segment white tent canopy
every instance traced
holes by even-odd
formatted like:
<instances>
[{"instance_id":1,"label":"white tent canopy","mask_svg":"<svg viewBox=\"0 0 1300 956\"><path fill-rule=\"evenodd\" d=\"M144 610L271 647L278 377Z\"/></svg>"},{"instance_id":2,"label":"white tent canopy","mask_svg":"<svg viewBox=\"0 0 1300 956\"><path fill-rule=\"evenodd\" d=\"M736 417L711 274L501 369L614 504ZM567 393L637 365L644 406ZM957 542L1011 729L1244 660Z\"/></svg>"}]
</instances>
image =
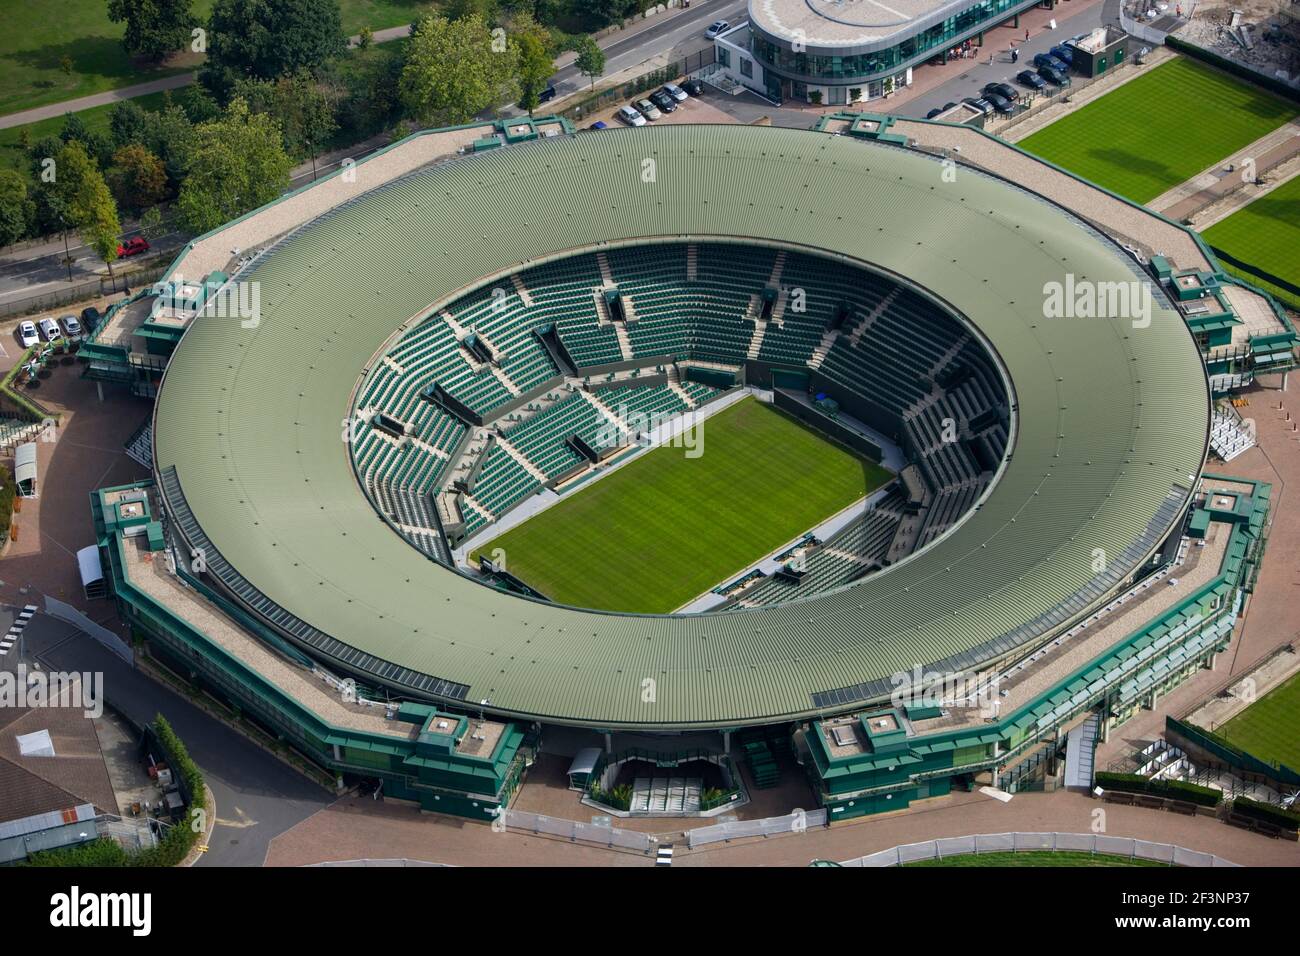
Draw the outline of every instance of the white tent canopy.
<instances>
[{"instance_id":1,"label":"white tent canopy","mask_svg":"<svg viewBox=\"0 0 1300 956\"><path fill-rule=\"evenodd\" d=\"M19 495L26 497L36 497L37 461L37 445L31 441L17 446L15 453L15 479Z\"/></svg>"},{"instance_id":2,"label":"white tent canopy","mask_svg":"<svg viewBox=\"0 0 1300 956\"><path fill-rule=\"evenodd\" d=\"M91 545L79 550L76 555L81 581L86 597L90 599L105 597L105 586L101 560L98 547Z\"/></svg>"}]
</instances>

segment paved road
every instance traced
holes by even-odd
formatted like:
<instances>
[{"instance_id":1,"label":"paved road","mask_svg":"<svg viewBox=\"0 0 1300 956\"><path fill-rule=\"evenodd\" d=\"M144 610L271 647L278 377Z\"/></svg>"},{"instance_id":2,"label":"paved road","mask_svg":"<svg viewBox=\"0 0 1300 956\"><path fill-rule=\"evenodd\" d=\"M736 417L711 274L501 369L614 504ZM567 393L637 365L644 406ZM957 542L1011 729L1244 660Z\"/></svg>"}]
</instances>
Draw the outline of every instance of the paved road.
<instances>
[{"instance_id":1,"label":"paved road","mask_svg":"<svg viewBox=\"0 0 1300 956\"><path fill-rule=\"evenodd\" d=\"M331 803L332 796L239 734L167 688L136 671L87 636L61 621L38 614L24 632L28 654L37 656L46 667L64 671L103 672L105 695L110 706L141 726L161 712L172 725L203 772L216 800L217 824L199 866L262 866L271 840Z\"/></svg>"}]
</instances>

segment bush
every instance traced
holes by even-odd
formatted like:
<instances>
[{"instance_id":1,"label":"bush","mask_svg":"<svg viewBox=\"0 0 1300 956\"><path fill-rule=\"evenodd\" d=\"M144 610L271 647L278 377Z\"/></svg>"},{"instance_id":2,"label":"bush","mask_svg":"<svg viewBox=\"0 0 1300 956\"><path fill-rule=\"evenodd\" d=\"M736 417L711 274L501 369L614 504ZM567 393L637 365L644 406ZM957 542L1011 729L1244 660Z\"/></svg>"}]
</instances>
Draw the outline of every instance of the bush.
<instances>
[{"instance_id":1,"label":"bush","mask_svg":"<svg viewBox=\"0 0 1300 956\"><path fill-rule=\"evenodd\" d=\"M93 841L74 846L39 852L31 855L23 865L33 867L70 867L81 868L122 867L130 865L130 858L124 848L111 838L101 837Z\"/></svg>"},{"instance_id":2,"label":"bush","mask_svg":"<svg viewBox=\"0 0 1300 956\"><path fill-rule=\"evenodd\" d=\"M1300 830L1300 813L1244 797L1238 797L1233 800L1232 807L1233 812L1241 816L1268 823L1290 831Z\"/></svg>"},{"instance_id":3,"label":"bush","mask_svg":"<svg viewBox=\"0 0 1300 956\"><path fill-rule=\"evenodd\" d=\"M13 477L7 468L0 468L0 542L8 537L11 523L16 489Z\"/></svg>"},{"instance_id":4,"label":"bush","mask_svg":"<svg viewBox=\"0 0 1300 956\"><path fill-rule=\"evenodd\" d=\"M1099 772L1095 778L1096 784L1106 790L1112 790L1147 794L1152 796L1188 802L1207 807L1217 806L1223 799L1222 791L1181 781L1154 780L1140 775Z\"/></svg>"}]
</instances>

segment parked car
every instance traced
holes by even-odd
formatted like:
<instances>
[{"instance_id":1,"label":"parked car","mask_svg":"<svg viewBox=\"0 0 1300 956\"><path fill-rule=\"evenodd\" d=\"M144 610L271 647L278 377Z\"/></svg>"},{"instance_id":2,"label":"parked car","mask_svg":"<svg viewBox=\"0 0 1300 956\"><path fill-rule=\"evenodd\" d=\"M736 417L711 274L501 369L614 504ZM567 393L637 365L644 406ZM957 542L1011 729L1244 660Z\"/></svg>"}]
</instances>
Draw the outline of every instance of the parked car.
<instances>
[{"instance_id":1,"label":"parked car","mask_svg":"<svg viewBox=\"0 0 1300 956\"><path fill-rule=\"evenodd\" d=\"M132 237L119 244L117 250L117 254L119 258L123 258L133 256L148 251L150 246L147 240L142 237Z\"/></svg>"},{"instance_id":2,"label":"parked car","mask_svg":"<svg viewBox=\"0 0 1300 956\"><path fill-rule=\"evenodd\" d=\"M729 29L729 23L725 20L717 20L709 26L705 33L706 39L714 39Z\"/></svg>"},{"instance_id":3,"label":"parked car","mask_svg":"<svg viewBox=\"0 0 1300 956\"><path fill-rule=\"evenodd\" d=\"M704 91L704 85L700 80L691 78L687 80L682 84L682 88L691 96L696 97L702 96Z\"/></svg>"},{"instance_id":4,"label":"parked car","mask_svg":"<svg viewBox=\"0 0 1300 956\"><path fill-rule=\"evenodd\" d=\"M1060 60L1068 66L1073 66L1074 53L1073 49L1065 44L1051 47L1050 54Z\"/></svg>"},{"instance_id":5,"label":"parked car","mask_svg":"<svg viewBox=\"0 0 1300 956\"><path fill-rule=\"evenodd\" d=\"M1036 73L1030 70L1026 69L1017 74L1017 80L1023 85L1035 90L1041 90L1047 85L1045 80Z\"/></svg>"},{"instance_id":6,"label":"parked car","mask_svg":"<svg viewBox=\"0 0 1300 956\"><path fill-rule=\"evenodd\" d=\"M77 342L81 341L83 334L82 326L75 315L70 314L61 317L60 322L62 326L65 337L72 341Z\"/></svg>"},{"instance_id":7,"label":"parked car","mask_svg":"<svg viewBox=\"0 0 1300 956\"><path fill-rule=\"evenodd\" d=\"M622 106L618 111L616 115L619 120L630 126L637 127L646 125L647 121L645 117L635 109L629 106Z\"/></svg>"},{"instance_id":8,"label":"parked car","mask_svg":"<svg viewBox=\"0 0 1300 956\"><path fill-rule=\"evenodd\" d=\"M1064 73L1051 66L1044 65L1038 67L1037 74L1050 83L1060 87L1065 86L1068 81Z\"/></svg>"},{"instance_id":9,"label":"parked car","mask_svg":"<svg viewBox=\"0 0 1300 956\"><path fill-rule=\"evenodd\" d=\"M1051 54L1043 53L1034 55L1033 62L1036 67L1042 67L1046 66L1063 74L1067 72L1068 69L1065 63Z\"/></svg>"},{"instance_id":10,"label":"parked car","mask_svg":"<svg viewBox=\"0 0 1300 956\"><path fill-rule=\"evenodd\" d=\"M946 111L955 107L958 105L955 101L950 101L942 107L942 110Z\"/></svg>"},{"instance_id":11,"label":"parked car","mask_svg":"<svg viewBox=\"0 0 1300 956\"><path fill-rule=\"evenodd\" d=\"M986 96L991 93L995 93L1005 99L1014 103L1019 99L1019 93L1011 86L1004 82L996 82L987 84L982 91Z\"/></svg>"},{"instance_id":12,"label":"parked car","mask_svg":"<svg viewBox=\"0 0 1300 956\"><path fill-rule=\"evenodd\" d=\"M991 103L995 110L1000 113L1006 115L1012 113L1014 109L1012 102L995 92L986 92L984 99Z\"/></svg>"},{"instance_id":13,"label":"parked car","mask_svg":"<svg viewBox=\"0 0 1300 956\"><path fill-rule=\"evenodd\" d=\"M994 110L992 104L987 100L983 98L967 97L961 101L977 109L985 115L991 114Z\"/></svg>"},{"instance_id":14,"label":"parked car","mask_svg":"<svg viewBox=\"0 0 1300 956\"><path fill-rule=\"evenodd\" d=\"M51 342L62 337L62 331L57 321L51 317L41 318L38 324L41 333L46 340Z\"/></svg>"},{"instance_id":15,"label":"parked car","mask_svg":"<svg viewBox=\"0 0 1300 956\"><path fill-rule=\"evenodd\" d=\"M548 82L547 87L539 94L538 99L539 104L545 103L555 98L557 94L556 88L552 82Z\"/></svg>"},{"instance_id":16,"label":"parked car","mask_svg":"<svg viewBox=\"0 0 1300 956\"><path fill-rule=\"evenodd\" d=\"M666 83L662 88L662 92L665 92L678 102L683 102L689 99L689 95L679 85L672 83Z\"/></svg>"},{"instance_id":17,"label":"parked car","mask_svg":"<svg viewBox=\"0 0 1300 956\"><path fill-rule=\"evenodd\" d=\"M928 119L932 119L944 112L943 108L937 107L928 111L925 118Z\"/></svg>"},{"instance_id":18,"label":"parked car","mask_svg":"<svg viewBox=\"0 0 1300 956\"><path fill-rule=\"evenodd\" d=\"M80 317L80 323L83 329L93 331L98 327L101 320L101 314L98 309L92 306L82 310Z\"/></svg>"},{"instance_id":19,"label":"parked car","mask_svg":"<svg viewBox=\"0 0 1300 956\"><path fill-rule=\"evenodd\" d=\"M649 120L653 121L659 119L663 114L654 103L647 99L640 99L630 104Z\"/></svg>"},{"instance_id":20,"label":"parked car","mask_svg":"<svg viewBox=\"0 0 1300 956\"><path fill-rule=\"evenodd\" d=\"M603 121L598 121L587 127L592 130L604 129L608 128L608 124Z\"/></svg>"},{"instance_id":21,"label":"parked car","mask_svg":"<svg viewBox=\"0 0 1300 956\"><path fill-rule=\"evenodd\" d=\"M21 343L24 348L30 348L40 343L40 337L35 323L31 321L22 321L16 330Z\"/></svg>"},{"instance_id":22,"label":"parked car","mask_svg":"<svg viewBox=\"0 0 1300 956\"><path fill-rule=\"evenodd\" d=\"M663 90L659 90L650 95L650 99L662 112L667 113L675 112L678 107L677 101Z\"/></svg>"}]
</instances>

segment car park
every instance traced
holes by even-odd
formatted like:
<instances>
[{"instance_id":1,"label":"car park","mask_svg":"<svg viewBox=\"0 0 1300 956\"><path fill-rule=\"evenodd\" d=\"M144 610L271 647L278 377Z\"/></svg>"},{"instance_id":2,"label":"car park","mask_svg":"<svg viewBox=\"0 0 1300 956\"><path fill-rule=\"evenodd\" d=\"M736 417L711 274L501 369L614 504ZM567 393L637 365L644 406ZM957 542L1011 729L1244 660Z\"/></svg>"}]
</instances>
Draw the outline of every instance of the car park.
<instances>
[{"instance_id":1,"label":"car park","mask_svg":"<svg viewBox=\"0 0 1300 956\"><path fill-rule=\"evenodd\" d=\"M142 237L132 237L119 244L117 248L117 254L119 258L123 258L133 256L148 251L150 246L147 240Z\"/></svg>"},{"instance_id":2,"label":"car park","mask_svg":"<svg viewBox=\"0 0 1300 956\"><path fill-rule=\"evenodd\" d=\"M714 39L729 29L729 23L725 20L717 20L709 26L705 32L706 39Z\"/></svg>"},{"instance_id":3,"label":"car park","mask_svg":"<svg viewBox=\"0 0 1300 956\"><path fill-rule=\"evenodd\" d=\"M1019 93L1011 86L1003 81L986 84L983 90L985 96L994 93L1011 102L1016 102L1019 97Z\"/></svg>"},{"instance_id":4,"label":"car park","mask_svg":"<svg viewBox=\"0 0 1300 956\"><path fill-rule=\"evenodd\" d=\"M1026 69L1017 74L1017 80L1023 85L1035 90L1042 90L1046 85L1046 81L1036 73L1031 70Z\"/></svg>"},{"instance_id":5,"label":"car park","mask_svg":"<svg viewBox=\"0 0 1300 956\"><path fill-rule=\"evenodd\" d=\"M689 99L689 95L679 86L673 83L668 83L663 86L661 91L670 96L679 103Z\"/></svg>"},{"instance_id":6,"label":"car park","mask_svg":"<svg viewBox=\"0 0 1300 956\"><path fill-rule=\"evenodd\" d=\"M62 326L65 337L72 341L79 342L83 336L83 328L75 315L70 314L61 317L60 322Z\"/></svg>"},{"instance_id":7,"label":"car park","mask_svg":"<svg viewBox=\"0 0 1300 956\"><path fill-rule=\"evenodd\" d=\"M635 109L629 106L624 106L619 108L616 115L619 120L630 126L637 127L646 125L647 121L645 117Z\"/></svg>"},{"instance_id":8,"label":"car park","mask_svg":"<svg viewBox=\"0 0 1300 956\"><path fill-rule=\"evenodd\" d=\"M649 120L653 121L659 119L663 115L656 105L647 99L641 99L633 102L631 105Z\"/></svg>"},{"instance_id":9,"label":"car park","mask_svg":"<svg viewBox=\"0 0 1300 956\"><path fill-rule=\"evenodd\" d=\"M34 347L40 343L40 337L35 323L30 321L22 321L17 328L17 335L23 347L28 348Z\"/></svg>"},{"instance_id":10,"label":"car park","mask_svg":"<svg viewBox=\"0 0 1300 956\"><path fill-rule=\"evenodd\" d=\"M62 337L63 334L57 321L51 317L41 318L38 324L42 336L48 341L53 341Z\"/></svg>"},{"instance_id":11,"label":"car park","mask_svg":"<svg viewBox=\"0 0 1300 956\"><path fill-rule=\"evenodd\" d=\"M671 96L662 90L654 92L650 97L651 101L655 105L664 113L670 113L675 112L678 107L677 101Z\"/></svg>"}]
</instances>

